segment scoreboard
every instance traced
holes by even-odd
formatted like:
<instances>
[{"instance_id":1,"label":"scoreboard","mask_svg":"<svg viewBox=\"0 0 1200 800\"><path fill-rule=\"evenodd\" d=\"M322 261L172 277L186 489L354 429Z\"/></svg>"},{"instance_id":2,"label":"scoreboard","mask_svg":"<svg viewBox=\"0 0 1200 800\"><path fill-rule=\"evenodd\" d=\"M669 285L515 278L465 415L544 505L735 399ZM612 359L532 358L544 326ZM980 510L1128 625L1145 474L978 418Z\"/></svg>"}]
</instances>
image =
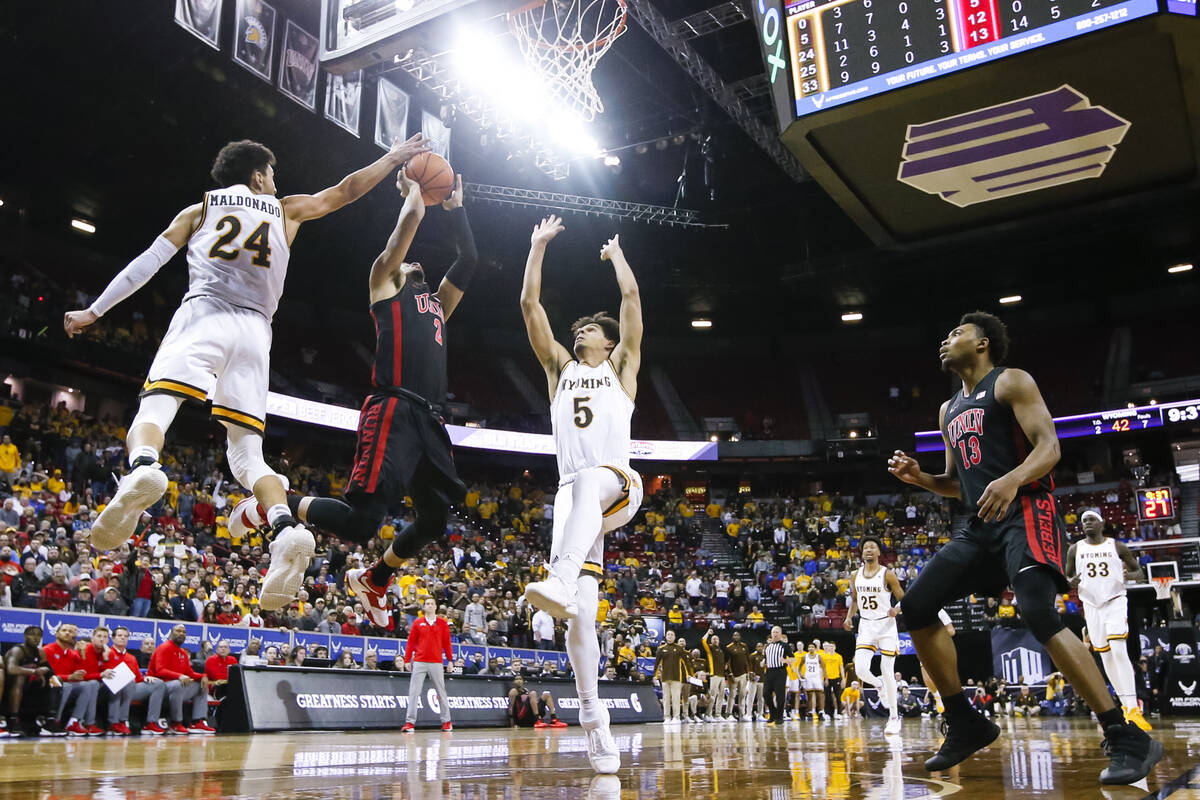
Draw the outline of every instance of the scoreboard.
<instances>
[{"instance_id":1,"label":"scoreboard","mask_svg":"<svg viewBox=\"0 0 1200 800\"><path fill-rule=\"evenodd\" d=\"M784 7L795 113L798 117L1115 25L1132 19L1158 13L1158 0L795 0Z\"/></svg>"},{"instance_id":2,"label":"scoreboard","mask_svg":"<svg viewBox=\"0 0 1200 800\"><path fill-rule=\"evenodd\" d=\"M1058 439L1141 431L1154 428L1182 428L1200 425L1200 400L1189 400L1178 402L1141 406L1053 418ZM916 433L916 452L942 451L945 447L940 431L922 431Z\"/></svg>"},{"instance_id":3,"label":"scoreboard","mask_svg":"<svg viewBox=\"0 0 1200 800\"><path fill-rule=\"evenodd\" d=\"M1175 518L1175 508L1171 487L1158 487L1156 488L1139 488L1136 492L1139 520L1144 522Z\"/></svg>"}]
</instances>

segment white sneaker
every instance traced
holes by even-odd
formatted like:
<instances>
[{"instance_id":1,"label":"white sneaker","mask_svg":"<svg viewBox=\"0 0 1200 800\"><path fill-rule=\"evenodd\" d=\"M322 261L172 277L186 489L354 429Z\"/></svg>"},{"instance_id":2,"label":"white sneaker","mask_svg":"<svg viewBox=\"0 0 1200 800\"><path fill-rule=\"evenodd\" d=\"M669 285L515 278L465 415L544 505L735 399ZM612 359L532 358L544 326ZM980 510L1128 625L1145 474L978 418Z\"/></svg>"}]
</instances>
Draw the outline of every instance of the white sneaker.
<instances>
[{"instance_id":1,"label":"white sneaker","mask_svg":"<svg viewBox=\"0 0 1200 800\"><path fill-rule=\"evenodd\" d=\"M578 592L578 585L570 585L558 576L551 574L546 580L527 584L524 596L534 607L545 611L555 618L570 619L578 614L577 596Z\"/></svg>"},{"instance_id":2,"label":"white sneaker","mask_svg":"<svg viewBox=\"0 0 1200 800\"><path fill-rule=\"evenodd\" d=\"M752 718L750 716L742 715L740 718L740 722L745 723L747 723L752 722Z\"/></svg>"},{"instance_id":3,"label":"white sneaker","mask_svg":"<svg viewBox=\"0 0 1200 800\"><path fill-rule=\"evenodd\" d=\"M286 528L278 534L270 544L270 562L268 572L263 582L259 600L260 608L265 611L276 611L296 597L303 583L304 574L315 551L315 541L313 535L305 528L298 524Z\"/></svg>"},{"instance_id":4,"label":"white sneaker","mask_svg":"<svg viewBox=\"0 0 1200 800\"><path fill-rule=\"evenodd\" d=\"M897 716L889 717L889 722L885 725L884 731L885 735L900 735L902 728L902 723L901 718Z\"/></svg>"},{"instance_id":5,"label":"white sneaker","mask_svg":"<svg viewBox=\"0 0 1200 800\"><path fill-rule=\"evenodd\" d=\"M251 532L265 525L266 523L265 513L255 496L251 494L236 504L228 516L228 527L233 541L244 541L248 539Z\"/></svg>"},{"instance_id":6,"label":"white sneaker","mask_svg":"<svg viewBox=\"0 0 1200 800\"><path fill-rule=\"evenodd\" d=\"M585 796L586 800L620 800L622 788L620 780L617 776L609 774L601 774L593 777L589 787L588 792Z\"/></svg>"},{"instance_id":7,"label":"white sneaker","mask_svg":"<svg viewBox=\"0 0 1200 800\"><path fill-rule=\"evenodd\" d=\"M581 715L580 724L587 736L588 759L595 772L602 774L614 774L620 769L620 754L610 731L608 710L601 707L601 718L597 720L585 720Z\"/></svg>"},{"instance_id":8,"label":"white sneaker","mask_svg":"<svg viewBox=\"0 0 1200 800\"><path fill-rule=\"evenodd\" d=\"M131 538L141 514L158 500L167 490L168 478L159 466L142 465L134 469L120 481L117 491L112 500L100 514L91 530L90 544L101 552L117 548Z\"/></svg>"},{"instance_id":9,"label":"white sneaker","mask_svg":"<svg viewBox=\"0 0 1200 800\"><path fill-rule=\"evenodd\" d=\"M391 618L391 613L387 605L386 590L381 590L372 583L369 578L369 569L361 568L347 571L345 575L345 582L361 601L373 624L381 628L386 628Z\"/></svg>"}]
</instances>

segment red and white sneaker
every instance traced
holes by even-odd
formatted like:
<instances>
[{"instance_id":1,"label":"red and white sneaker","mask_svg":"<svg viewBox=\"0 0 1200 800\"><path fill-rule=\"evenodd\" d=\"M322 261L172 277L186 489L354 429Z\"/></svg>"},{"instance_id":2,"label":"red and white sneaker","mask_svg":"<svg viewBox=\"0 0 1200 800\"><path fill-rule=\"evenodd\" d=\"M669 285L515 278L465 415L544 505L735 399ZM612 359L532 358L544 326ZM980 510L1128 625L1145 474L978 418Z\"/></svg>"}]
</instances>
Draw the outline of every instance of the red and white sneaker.
<instances>
[{"instance_id":1,"label":"red and white sneaker","mask_svg":"<svg viewBox=\"0 0 1200 800\"><path fill-rule=\"evenodd\" d=\"M143 726L139 734L143 736L158 735L162 735L166 734L167 730L156 722L150 722Z\"/></svg>"},{"instance_id":2,"label":"red and white sneaker","mask_svg":"<svg viewBox=\"0 0 1200 800\"><path fill-rule=\"evenodd\" d=\"M86 728L82 724L77 721L71 721L66 727L65 729L68 736L88 736L89 734Z\"/></svg>"},{"instance_id":3,"label":"red and white sneaker","mask_svg":"<svg viewBox=\"0 0 1200 800\"><path fill-rule=\"evenodd\" d=\"M354 593L361 601L373 624L381 628L387 628L390 622L391 614L387 604L386 587L380 588L372 582L369 569L361 568L348 571L345 576L345 582Z\"/></svg>"},{"instance_id":4,"label":"red and white sneaker","mask_svg":"<svg viewBox=\"0 0 1200 800\"><path fill-rule=\"evenodd\" d=\"M203 720L194 722L191 726L188 727L188 733L196 735L211 735L216 733L216 729L211 727L206 721Z\"/></svg>"},{"instance_id":5,"label":"red and white sneaker","mask_svg":"<svg viewBox=\"0 0 1200 800\"><path fill-rule=\"evenodd\" d=\"M108 729L108 735L122 737L131 735L131 731L126 724L122 722L118 722L110 725Z\"/></svg>"},{"instance_id":6,"label":"red and white sneaker","mask_svg":"<svg viewBox=\"0 0 1200 800\"><path fill-rule=\"evenodd\" d=\"M567 728L568 724L562 721L561 719L555 718L550 722L550 727L555 728Z\"/></svg>"},{"instance_id":7,"label":"red and white sneaker","mask_svg":"<svg viewBox=\"0 0 1200 800\"><path fill-rule=\"evenodd\" d=\"M535 721L533 725L534 729L543 729L549 727L549 724L540 718Z\"/></svg>"},{"instance_id":8,"label":"red and white sneaker","mask_svg":"<svg viewBox=\"0 0 1200 800\"><path fill-rule=\"evenodd\" d=\"M413 723L409 723L405 722L407 723L401 728L401 733L415 733L415 726Z\"/></svg>"},{"instance_id":9,"label":"red and white sneaker","mask_svg":"<svg viewBox=\"0 0 1200 800\"><path fill-rule=\"evenodd\" d=\"M442 726L442 732L450 732L453 730L453 726L451 722L445 722Z\"/></svg>"},{"instance_id":10,"label":"red and white sneaker","mask_svg":"<svg viewBox=\"0 0 1200 800\"><path fill-rule=\"evenodd\" d=\"M89 725L84 728L88 736L102 736L105 734L105 730L93 724L94 725Z\"/></svg>"},{"instance_id":11,"label":"red and white sneaker","mask_svg":"<svg viewBox=\"0 0 1200 800\"><path fill-rule=\"evenodd\" d=\"M266 525L266 512L253 494L236 504L228 516L228 527L233 541L246 540L251 532Z\"/></svg>"},{"instance_id":12,"label":"red and white sneaker","mask_svg":"<svg viewBox=\"0 0 1200 800\"><path fill-rule=\"evenodd\" d=\"M185 736L189 734L189 729L180 722L172 723L169 727L168 732L173 735L183 735Z\"/></svg>"}]
</instances>

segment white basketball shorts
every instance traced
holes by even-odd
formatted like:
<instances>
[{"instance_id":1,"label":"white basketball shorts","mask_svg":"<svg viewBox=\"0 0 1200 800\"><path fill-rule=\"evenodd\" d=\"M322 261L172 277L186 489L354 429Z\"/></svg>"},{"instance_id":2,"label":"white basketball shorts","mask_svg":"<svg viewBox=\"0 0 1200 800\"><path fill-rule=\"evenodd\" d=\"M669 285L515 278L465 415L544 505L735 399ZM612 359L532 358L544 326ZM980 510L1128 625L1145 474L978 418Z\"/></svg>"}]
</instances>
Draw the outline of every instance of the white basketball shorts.
<instances>
[{"instance_id":1,"label":"white basketball shorts","mask_svg":"<svg viewBox=\"0 0 1200 800\"><path fill-rule=\"evenodd\" d=\"M881 619L860 619L859 628L856 643L856 649L871 649L882 655L889 656L897 656L899 643L897 625L894 617L885 617Z\"/></svg>"},{"instance_id":2,"label":"white basketball shorts","mask_svg":"<svg viewBox=\"0 0 1200 800\"><path fill-rule=\"evenodd\" d=\"M1087 633L1093 649L1097 652L1108 652L1113 641L1128 639L1128 619L1127 596L1119 595L1098 606L1082 603Z\"/></svg>"}]
</instances>

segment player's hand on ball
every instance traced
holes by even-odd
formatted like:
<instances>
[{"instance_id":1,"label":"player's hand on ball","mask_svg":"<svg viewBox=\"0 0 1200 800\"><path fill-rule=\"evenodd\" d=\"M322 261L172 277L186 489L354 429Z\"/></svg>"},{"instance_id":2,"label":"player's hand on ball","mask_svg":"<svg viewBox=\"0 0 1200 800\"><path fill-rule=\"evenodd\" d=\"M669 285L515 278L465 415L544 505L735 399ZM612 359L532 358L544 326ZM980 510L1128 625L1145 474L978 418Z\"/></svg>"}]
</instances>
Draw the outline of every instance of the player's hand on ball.
<instances>
[{"instance_id":1,"label":"player's hand on ball","mask_svg":"<svg viewBox=\"0 0 1200 800\"><path fill-rule=\"evenodd\" d=\"M998 520L1006 514L1020 486L1007 476L1003 476L988 484L977 503L980 510L977 515L980 519L986 522Z\"/></svg>"},{"instance_id":2,"label":"player's hand on ball","mask_svg":"<svg viewBox=\"0 0 1200 800\"><path fill-rule=\"evenodd\" d=\"M406 169L403 165L398 171L396 184L403 197L407 198L411 192L415 191L420 195L420 186L417 181L408 176Z\"/></svg>"},{"instance_id":3,"label":"player's hand on ball","mask_svg":"<svg viewBox=\"0 0 1200 800\"><path fill-rule=\"evenodd\" d=\"M552 215L543 219L533 230L531 237L531 244L547 244L557 236L564 228L561 218L554 215Z\"/></svg>"},{"instance_id":4,"label":"player's hand on ball","mask_svg":"<svg viewBox=\"0 0 1200 800\"><path fill-rule=\"evenodd\" d=\"M622 254L622 250L620 244L618 235L614 235L602 248L600 253L600 257L602 261L611 259Z\"/></svg>"},{"instance_id":5,"label":"player's hand on ball","mask_svg":"<svg viewBox=\"0 0 1200 800\"><path fill-rule=\"evenodd\" d=\"M912 484L916 484L921 472L919 463L914 459L898 449L888 461L888 471L902 481Z\"/></svg>"},{"instance_id":6,"label":"player's hand on ball","mask_svg":"<svg viewBox=\"0 0 1200 800\"><path fill-rule=\"evenodd\" d=\"M430 149L430 142L424 138L423 134L418 133L406 140L402 140L398 137L393 140L393 144L389 151L389 155L395 164L404 164L413 157Z\"/></svg>"},{"instance_id":7,"label":"player's hand on ball","mask_svg":"<svg viewBox=\"0 0 1200 800\"><path fill-rule=\"evenodd\" d=\"M449 211L463 206L463 184L461 174L456 174L455 187L451 194L442 204L443 209Z\"/></svg>"},{"instance_id":8,"label":"player's hand on ball","mask_svg":"<svg viewBox=\"0 0 1200 800\"><path fill-rule=\"evenodd\" d=\"M64 329L68 336L73 338L77 334L81 333L85 328L93 324L98 320L98 316L89 309L67 312L64 317Z\"/></svg>"}]
</instances>

